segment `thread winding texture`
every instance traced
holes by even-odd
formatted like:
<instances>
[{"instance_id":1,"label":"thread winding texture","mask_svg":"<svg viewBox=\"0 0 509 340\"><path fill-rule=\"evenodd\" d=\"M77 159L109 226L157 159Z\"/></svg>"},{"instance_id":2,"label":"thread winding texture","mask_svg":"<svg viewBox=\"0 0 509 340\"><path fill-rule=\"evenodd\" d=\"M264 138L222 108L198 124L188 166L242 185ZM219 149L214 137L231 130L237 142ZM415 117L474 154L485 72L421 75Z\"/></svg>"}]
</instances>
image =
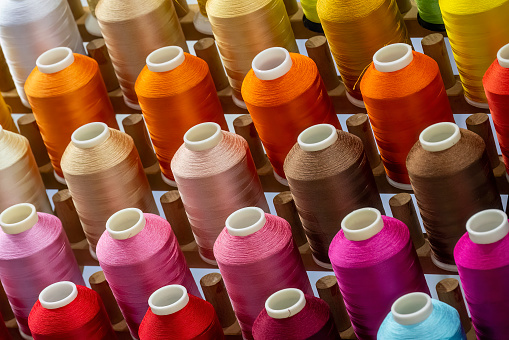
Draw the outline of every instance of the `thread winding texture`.
<instances>
[{"instance_id":1,"label":"thread winding texture","mask_svg":"<svg viewBox=\"0 0 509 340\"><path fill-rule=\"evenodd\" d=\"M105 228L106 222L111 215L119 210L126 208L138 208L145 212L158 214L158 210L136 148L132 139L129 135L109 127L110 135L107 140L98 145L91 148L83 149L77 147L71 142L64 153L61 163L64 176L88 241L93 250Z\"/></svg>"},{"instance_id":2,"label":"thread winding texture","mask_svg":"<svg viewBox=\"0 0 509 340\"><path fill-rule=\"evenodd\" d=\"M406 27L395 0L377 0L368 2L352 0L318 0L317 9L319 17L333 56L348 93L358 100L363 100L358 84L363 73L370 63L375 52L384 46L393 43L410 43Z\"/></svg>"},{"instance_id":3,"label":"thread winding texture","mask_svg":"<svg viewBox=\"0 0 509 340\"><path fill-rule=\"evenodd\" d=\"M75 21L68 4L65 0L6 0L0 2L0 43L6 59L18 93L24 105L30 107L24 91L24 83L33 69L40 54L55 47L70 47L75 53L85 54L85 49Z\"/></svg>"},{"instance_id":4,"label":"thread winding texture","mask_svg":"<svg viewBox=\"0 0 509 340\"><path fill-rule=\"evenodd\" d=\"M11 115L11 107L6 104L4 99L2 95L0 93L0 126L1 126L6 130L13 132L18 132L18 129L15 124Z\"/></svg>"},{"instance_id":5,"label":"thread winding texture","mask_svg":"<svg viewBox=\"0 0 509 340\"><path fill-rule=\"evenodd\" d=\"M233 2L228 0L208 0L206 6L207 14L211 24L213 33L235 97L242 101L241 89L244 78L251 68L252 59L260 52L270 47L282 47L291 52L299 52L283 1L277 0L237 0Z\"/></svg>"},{"instance_id":6,"label":"thread winding texture","mask_svg":"<svg viewBox=\"0 0 509 340\"><path fill-rule=\"evenodd\" d=\"M185 59L182 64L172 70L165 72L152 72L145 65L136 82L136 91L162 172L169 179L174 179L170 166L172 158L181 145L185 132L195 125L205 122L214 122L220 125L222 129L228 130L223 111L207 63L198 57L185 53Z\"/></svg>"},{"instance_id":7,"label":"thread winding texture","mask_svg":"<svg viewBox=\"0 0 509 340\"><path fill-rule=\"evenodd\" d=\"M38 222L30 229L18 234L7 234L0 230L0 278L6 294L21 331L30 336L28 321L30 311L37 300L40 292L49 285L61 281L71 281L77 284L85 285L83 279L67 238L62 228L62 224L58 218L52 215L44 213L38 213Z\"/></svg>"},{"instance_id":8,"label":"thread winding texture","mask_svg":"<svg viewBox=\"0 0 509 340\"><path fill-rule=\"evenodd\" d=\"M405 163L409 151L419 138L419 134L427 127L439 122L455 122L437 63L431 58L423 54L413 51L413 60L405 67L395 72L379 72L372 64L367 70L361 82L361 89L366 107L381 156L388 177L396 182L406 184L410 183Z\"/></svg>"},{"instance_id":9,"label":"thread winding texture","mask_svg":"<svg viewBox=\"0 0 509 340\"><path fill-rule=\"evenodd\" d=\"M444 23L466 97L475 102L486 103L486 98L482 82L483 75L496 57L498 49L509 42L509 28L506 23L509 19L509 0L491 0L485 1L467 0L463 1L449 0L439 0L440 7Z\"/></svg>"},{"instance_id":10,"label":"thread winding texture","mask_svg":"<svg viewBox=\"0 0 509 340\"><path fill-rule=\"evenodd\" d=\"M412 292L423 292L429 294L429 290L415 250L410 238L410 234L406 225L398 220L387 216L382 216L383 226L382 230L374 236L364 241L350 241L345 236L343 230L340 230L330 245L329 254L335 275L356 335L358 339L376 339L377 331L396 299L405 294Z\"/></svg>"},{"instance_id":11,"label":"thread winding texture","mask_svg":"<svg viewBox=\"0 0 509 340\"><path fill-rule=\"evenodd\" d=\"M68 67L58 72L49 74L41 72L37 67L32 71L25 84L25 90L51 161L56 172L59 176L63 176L60 162L67 145L71 140L72 133L80 126L93 122L103 122L113 128L118 128L114 111L96 61L86 56L74 54L74 62Z\"/></svg>"},{"instance_id":12,"label":"thread winding texture","mask_svg":"<svg viewBox=\"0 0 509 340\"><path fill-rule=\"evenodd\" d=\"M97 256L102 269L133 337L138 338L138 329L148 308L148 299L153 292L162 287L171 284L181 284L193 295L200 296L199 291L188 267L177 240L168 222L159 216L151 214L144 214L146 224L142 231L132 237L122 240L113 239L106 230L103 234L97 246Z\"/></svg>"},{"instance_id":13,"label":"thread winding texture","mask_svg":"<svg viewBox=\"0 0 509 340\"><path fill-rule=\"evenodd\" d=\"M418 20L419 24L425 28L432 30L445 30L444 26L444 22L441 13L439 4L439 0L416 0L416 3L418 11Z\"/></svg>"},{"instance_id":14,"label":"thread winding texture","mask_svg":"<svg viewBox=\"0 0 509 340\"><path fill-rule=\"evenodd\" d=\"M334 144L327 148L319 151L303 151L297 143L286 157L284 169L301 220L314 257L323 263L330 263L328 255L330 243L340 229L343 218L351 212L357 209L367 207L373 207L384 213L383 207L370 166L365 155L362 142L358 137L342 131L337 131L338 138Z\"/></svg>"},{"instance_id":15,"label":"thread winding texture","mask_svg":"<svg viewBox=\"0 0 509 340\"><path fill-rule=\"evenodd\" d=\"M303 12L306 18L314 23L320 23L320 19L318 15L316 7L317 5L317 0L302 0L304 1L300 1Z\"/></svg>"},{"instance_id":16,"label":"thread winding texture","mask_svg":"<svg viewBox=\"0 0 509 340\"><path fill-rule=\"evenodd\" d=\"M294 53L290 53L292 67L287 73L277 79L269 80L262 80L257 78L253 70L249 71L242 86L242 92L245 102L270 161L276 173L285 179L283 165L286 156L296 142L299 134L308 127L322 123L331 124L337 128L342 129L315 63L310 58Z\"/></svg>"},{"instance_id":17,"label":"thread winding texture","mask_svg":"<svg viewBox=\"0 0 509 340\"><path fill-rule=\"evenodd\" d=\"M172 1L162 0L147 0L142 2L135 0L102 0L97 4L95 12L122 91L127 104L133 107L138 106L138 100L135 91L135 82L140 72L145 65L145 59L153 51L162 47L176 45L181 47L186 51L188 50L184 35Z\"/></svg>"},{"instance_id":18,"label":"thread winding texture","mask_svg":"<svg viewBox=\"0 0 509 340\"><path fill-rule=\"evenodd\" d=\"M246 140L233 133L222 131L222 140L213 148L200 151L191 151L183 144L176 153L171 165L187 215L201 255L206 259L214 260L213 246L216 239L223 229L228 216L240 208L251 206L256 206L268 212L269 210L263 190Z\"/></svg>"},{"instance_id":19,"label":"thread winding texture","mask_svg":"<svg viewBox=\"0 0 509 340\"><path fill-rule=\"evenodd\" d=\"M298 288L306 294L313 295L312 290L298 249L292 237L290 225L283 219L269 214L265 214L266 221L264 226L256 232L247 236L232 236L225 228L218 237L214 246L214 253L243 335L244 339L253 339L252 332L253 323L258 315L264 308L265 300L274 293L285 288Z\"/></svg>"},{"instance_id":20,"label":"thread winding texture","mask_svg":"<svg viewBox=\"0 0 509 340\"><path fill-rule=\"evenodd\" d=\"M466 230L465 226L467 221L473 214L486 209L503 209L499 193L482 138L470 131L460 128L461 137L458 143L443 151L431 152L424 150L418 141L410 151L407 160L407 167L417 203L431 248L434 259L441 263L448 264L454 264L454 246Z\"/></svg>"}]
</instances>

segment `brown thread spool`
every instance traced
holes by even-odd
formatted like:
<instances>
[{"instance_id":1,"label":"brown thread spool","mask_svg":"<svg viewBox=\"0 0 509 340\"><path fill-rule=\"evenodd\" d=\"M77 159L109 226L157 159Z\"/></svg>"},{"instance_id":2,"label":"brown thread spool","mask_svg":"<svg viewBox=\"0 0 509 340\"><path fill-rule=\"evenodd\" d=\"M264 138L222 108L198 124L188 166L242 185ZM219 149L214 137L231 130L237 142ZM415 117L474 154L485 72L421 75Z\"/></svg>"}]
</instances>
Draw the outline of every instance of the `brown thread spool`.
<instances>
[{"instance_id":1,"label":"brown thread spool","mask_svg":"<svg viewBox=\"0 0 509 340\"><path fill-rule=\"evenodd\" d=\"M307 243L307 239L296 207L294 202L293 197L290 191L284 191L275 196L273 200L274 205L276 212L278 216L284 218L290 225L292 229L292 235L298 247L299 247Z\"/></svg>"},{"instance_id":2,"label":"brown thread spool","mask_svg":"<svg viewBox=\"0 0 509 340\"><path fill-rule=\"evenodd\" d=\"M411 4L410 0L396 0L396 2L398 6L400 13L404 14L405 13L409 11L412 7L412 2Z\"/></svg>"},{"instance_id":3,"label":"brown thread spool","mask_svg":"<svg viewBox=\"0 0 509 340\"><path fill-rule=\"evenodd\" d=\"M3 53L0 47L0 91L2 92L6 92L12 90L15 86L7 64Z\"/></svg>"},{"instance_id":4,"label":"brown thread spool","mask_svg":"<svg viewBox=\"0 0 509 340\"><path fill-rule=\"evenodd\" d=\"M221 274L217 273L211 273L204 276L199 280L206 300L212 304L218 316L221 326L224 328L231 326L237 321L223 280Z\"/></svg>"},{"instance_id":5,"label":"brown thread spool","mask_svg":"<svg viewBox=\"0 0 509 340\"><path fill-rule=\"evenodd\" d=\"M299 7L296 0L283 0L288 16L292 16L292 15L296 14L299 9Z\"/></svg>"},{"instance_id":6,"label":"brown thread spool","mask_svg":"<svg viewBox=\"0 0 509 340\"><path fill-rule=\"evenodd\" d=\"M196 56L204 60L208 64L211 75L215 85L217 91L222 90L229 86L229 82L219 55L215 42L214 38L204 38L197 41L194 46Z\"/></svg>"},{"instance_id":7,"label":"brown thread spool","mask_svg":"<svg viewBox=\"0 0 509 340\"><path fill-rule=\"evenodd\" d=\"M86 47L89 56L97 62L99 66L99 70L102 76L104 82L106 86L107 91L110 92L118 88L119 84L106 46L104 39L95 39L88 43Z\"/></svg>"},{"instance_id":8,"label":"brown thread spool","mask_svg":"<svg viewBox=\"0 0 509 340\"><path fill-rule=\"evenodd\" d=\"M363 143L364 150L369 162L372 169L376 168L381 163L381 159L376 145L368 115L363 113L359 113L351 116L346 120L346 124L349 132L360 138Z\"/></svg>"},{"instance_id":9,"label":"brown thread spool","mask_svg":"<svg viewBox=\"0 0 509 340\"><path fill-rule=\"evenodd\" d=\"M22 135L28 139L38 167L41 167L49 163L50 161L47 150L42 139L41 135L33 114L26 114L18 119L18 123L21 136Z\"/></svg>"},{"instance_id":10,"label":"brown thread spool","mask_svg":"<svg viewBox=\"0 0 509 340\"><path fill-rule=\"evenodd\" d=\"M188 4L186 0L172 0L178 17L181 18L185 16L190 12Z\"/></svg>"},{"instance_id":11,"label":"brown thread spool","mask_svg":"<svg viewBox=\"0 0 509 340\"><path fill-rule=\"evenodd\" d=\"M330 275L323 277L316 282L316 287L320 298L324 300L329 306L335 322L337 330L341 332L345 331L351 327L351 322L342 297L336 277L333 275Z\"/></svg>"},{"instance_id":12,"label":"brown thread spool","mask_svg":"<svg viewBox=\"0 0 509 340\"><path fill-rule=\"evenodd\" d=\"M178 190L173 190L161 195L160 201L167 221L169 222L174 233L177 238L178 242L181 246L186 245L194 241L194 236L187 216L184 207L180 194Z\"/></svg>"},{"instance_id":13,"label":"brown thread spool","mask_svg":"<svg viewBox=\"0 0 509 340\"><path fill-rule=\"evenodd\" d=\"M439 33L434 33L426 36L421 40L421 44L423 48L423 52L437 62L444 85L445 89L449 89L456 84L456 79L453 73L452 67L446 47L443 35Z\"/></svg>"},{"instance_id":14,"label":"brown thread spool","mask_svg":"<svg viewBox=\"0 0 509 340\"><path fill-rule=\"evenodd\" d=\"M389 203L394 218L399 220L404 223L408 227L413 244L415 249L419 249L421 247L425 244L424 236L422 231L411 195L407 193L399 193L390 198Z\"/></svg>"},{"instance_id":15,"label":"brown thread spool","mask_svg":"<svg viewBox=\"0 0 509 340\"><path fill-rule=\"evenodd\" d=\"M76 243L81 241L85 239L85 234L84 234L80 220L68 189L63 189L54 194L52 198L54 204L55 210L55 215L61 220L63 228L68 238L70 243Z\"/></svg>"},{"instance_id":16,"label":"brown thread spool","mask_svg":"<svg viewBox=\"0 0 509 340\"><path fill-rule=\"evenodd\" d=\"M152 146L145 123L141 114L131 114L122 120L122 124L125 132L132 138L141 160L142 164L145 169L150 167L157 163L157 159Z\"/></svg>"},{"instance_id":17,"label":"brown thread spool","mask_svg":"<svg viewBox=\"0 0 509 340\"><path fill-rule=\"evenodd\" d=\"M484 113L477 113L469 116L466 120L467 129L479 135L483 140L486 146L487 153L489 158L492 169L496 168L500 163L499 155L497 151L489 116Z\"/></svg>"},{"instance_id":18,"label":"brown thread spool","mask_svg":"<svg viewBox=\"0 0 509 340\"><path fill-rule=\"evenodd\" d=\"M82 17L85 13L82 5L81 0L67 0L74 18L76 20Z\"/></svg>"},{"instance_id":19,"label":"brown thread spool","mask_svg":"<svg viewBox=\"0 0 509 340\"><path fill-rule=\"evenodd\" d=\"M235 133L243 137L247 141L249 148L257 169L261 169L268 163L268 159L264 151L263 146L250 115L246 114L238 117L233 121L233 125L235 130Z\"/></svg>"},{"instance_id":20,"label":"brown thread spool","mask_svg":"<svg viewBox=\"0 0 509 340\"><path fill-rule=\"evenodd\" d=\"M105 308L110 320L113 325L123 320L123 317L107 281L104 275L103 271L99 271L89 276L89 282L92 289L99 294L104 304Z\"/></svg>"},{"instance_id":21,"label":"brown thread spool","mask_svg":"<svg viewBox=\"0 0 509 340\"><path fill-rule=\"evenodd\" d=\"M305 42L305 46L309 57L316 63L318 70L327 90L330 91L334 89L339 86L340 82L339 77L337 74L333 59L325 36L318 35L313 37L309 39Z\"/></svg>"},{"instance_id":22,"label":"brown thread spool","mask_svg":"<svg viewBox=\"0 0 509 340\"><path fill-rule=\"evenodd\" d=\"M453 278L447 278L438 282L436 286L436 290L438 295L438 299L443 302L453 307L458 311L463 328L466 334L470 331L472 327L471 321L468 315L463 296L458 280Z\"/></svg>"}]
</instances>

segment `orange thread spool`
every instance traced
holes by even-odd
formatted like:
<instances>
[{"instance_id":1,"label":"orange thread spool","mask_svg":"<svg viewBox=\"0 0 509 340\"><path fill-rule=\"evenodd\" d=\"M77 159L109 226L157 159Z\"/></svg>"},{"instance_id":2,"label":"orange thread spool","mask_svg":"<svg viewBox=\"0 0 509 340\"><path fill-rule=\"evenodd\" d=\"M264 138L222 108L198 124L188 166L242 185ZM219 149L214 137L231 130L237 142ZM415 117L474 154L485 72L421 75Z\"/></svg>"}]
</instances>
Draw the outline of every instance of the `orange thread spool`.
<instances>
[{"instance_id":1,"label":"orange thread spool","mask_svg":"<svg viewBox=\"0 0 509 340\"><path fill-rule=\"evenodd\" d=\"M147 58L147 64L138 77L135 87L136 92L160 165L163 177L169 184L176 186L170 165L172 158L181 145L184 135L191 127L204 122L214 122L220 125L223 130L228 130L226 122L216 89L207 64L204 60L184 52L182 48L175 46L167 46L159 49L151 53Z\"/></svg>"},{"instance_id":2,"label":"orange thread spool","mask_svg":"<svg viewBox=\"0 0 509 340\"><path fill-rule=\"evenodd\" d=\"M316 65L311 58L294 53L290 53L283 48L275 47L264 50L253 59L252 68L246 76L242 86L242 95L275 172L279 176L278 180L283 183L285 178L283 167L285 157L296 142L299 134L308 127L323 123L330 124L341 130L341 127Z\"/></svg>"},{"instance_id":3,"label":"orange thread spool","mask_svg":"<svg viewBox=\"0 0 509 340\"><path fill-rule=\"evenodd\" d=\"M15 124L11 115L11 107L6 104L4 99L0 93L0 124L4 129L9 131L18 133L19 132Z\"/></svg>"},{"instance_id":4,"label":"orange thread spool","mask_svg":"<svg viewBox=\"0 0 509 340\"><path fill-rule=\"evenodd\" d=\"M78 127L91 122L103 122L113 128L118 128L114 112L96 61L88 57L78 54L73 54L71 49L64 47L58 47L41 54L36 63L36 68L32 71L25 84L25 90L53 166L57 180L64 182L60 162L65 149L71 140L71 135Z\"/></svg>"},{"instance_id":5,"label":"orange thread spool","mask_svg":"<svg viewBox=\"0 0 509 340\"><path fill-rule=\"evenodd\" d=\"M361 90L373 130L387 175L390 184L401 189L411 190L406 164L406 159L409 151L419 138L419 134L427 127L438 122L454 122L453 116L437 63L431 58L423 54L413 51L410 45L401 43L386 46L376 52L373 58L373 64L369 66L361 81Z\"/></svg>"}]
</instances>

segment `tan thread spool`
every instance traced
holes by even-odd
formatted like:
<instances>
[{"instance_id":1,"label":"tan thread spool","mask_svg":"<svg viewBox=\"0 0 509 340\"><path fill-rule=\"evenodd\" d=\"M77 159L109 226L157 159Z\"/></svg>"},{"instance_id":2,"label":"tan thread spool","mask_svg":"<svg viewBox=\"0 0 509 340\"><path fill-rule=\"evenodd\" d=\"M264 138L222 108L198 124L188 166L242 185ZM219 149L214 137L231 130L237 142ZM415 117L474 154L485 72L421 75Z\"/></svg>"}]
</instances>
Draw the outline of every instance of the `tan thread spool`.
<instances>
[{"instance_id":1,"label":"tan thread spool","mask_svg":"<svg viewBox=\"0 0 509 340\"><path fill-rule=\"evenodd\" d=\"M99 66L99 70L102 76L104 82L106 86L107 91L110 92L118 88L119 84L106 46L103 38L92 40L87 46L87 51L89 56L97 62Z\"/></svg>"},{"instance_id":2,"label":"tan thread spool","mask_svg":"<svg viewBox=\"0 0 509 340\"><path fill-rule=\"evenodd\" d=\"M15 88L15 86L7 64L3 53L0 48L0 91L2 92L6 92L11 90Z\"/></svg>"}]
</instances>

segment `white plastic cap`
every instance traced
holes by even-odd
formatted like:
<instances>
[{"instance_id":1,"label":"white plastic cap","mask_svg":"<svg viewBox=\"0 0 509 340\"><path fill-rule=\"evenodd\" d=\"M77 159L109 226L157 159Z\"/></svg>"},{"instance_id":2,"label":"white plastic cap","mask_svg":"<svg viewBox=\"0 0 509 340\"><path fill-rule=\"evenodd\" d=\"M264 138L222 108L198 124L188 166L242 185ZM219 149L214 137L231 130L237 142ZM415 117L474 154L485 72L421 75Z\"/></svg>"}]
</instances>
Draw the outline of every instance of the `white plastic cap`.
<instances>
[{"instance_id":1,"label":"white plastic cap","mask_svg":"<svg viewBox=\"0 0 509 340\"><path fill-rule=\"evenodd\" d=\"M166 72L174 69L179 66L183 63L185 59L185 55L183 49L178 46L167 46L158 49L149 54L146 59L147 66L150 71L155 72Z\"/></svg>"},{"instance_id":2,"label":"white plastic cap","mask_svg":"<svg viewBox=\"0 0 509 340\"><path fill-rule=\"evenodd\" d=\"M509 44L506 44L498 50L497 54L497 58L499 65L505 68L509 68Z\"/></svg>"},{"instance_id":3,"label":"white plastic cap","mask_svg":"<svg viewBox=\"0 0 509 340\"><path fill-rule=\"evenodd\" d=\"M38 57L36 61L36 65L39 71L46 74L56 73L70 66L74 61L74 57L73 52L70 48L66 47L58 47L49 50L43 53Z\"/></svg>"},{"instance_id":4,"label":"white plastic cap","mask_svg":"<svg viewBox=\"0 0 509 340\"><path fill-rule=\"evenodd\" d=\"M118 240L124 240L132 237L136 235L144 229L146 222L143 212L139 209L135 208L126 208L115 213L107 220L106 225L106 229L111 237Z\"/></svg>"},{"instance_id":5,"label":"white plastic cap","mask_svg":"<svg viewBox=\"0 0 509 340\"><path fill-rule=\"evenodd\" d=\"M346 238L352 241L361 241L369 239L378 233L383 229L383 222L380 211L374 208L361 208L350 213L341 221L341 227Z\"/></svg>"},{"instance_id":6,"label":"white plastic cap","mask_svg":"<svg viewBox=\"0 0 509 340\"><path fill-rule=\"evenodd\" d=\"M375 69L381 72L394 72L402 69L407 66L412 62L413 58L412 48L410 45L403 43L397 43L389 45L383 47L376 52L373 57L373 62Z\"/></svg>"},{"instance_id":7,"label":"white plastic cap","mask_svg":"<svg viewBox=\"0 0 509 340\"><path fill-rule=\"evenodd\" d=\"M21 203L12 206L4 210L0 215L0 226L5 234L18 234L30 229L38 222L38 217L37 212L35 206L29 203Z\"/></svg>"},{"instance_id":8,"label":"white plastic cap","mask_svg":"<svg viewBox=\"0 0 509 340\"><path fill-rule=\"evenodd\" d=\"M509 227L508 216L503 211L496 209L487 209L479 212L470 217L466 224L466 228L471 241L477 244L490 244L498 241L504 238L509 232Z\"/></svg>"},{"instance_id":9,"label":"white plastic cap","mask_svg":"<svg viewBox=\"0 0 509 340\"><path fill-rule=\"evenodd\" d=\"M71 136L71 140L74 145L79 148L84 149L91 148L96 146L102 143L108 139L110 135L110 131L108 126L104 123L100 122L93 122L84 125L75 130Z\"/></svg>"},{"instance_id":10,"label":"white plastic cap","mask_svg":"<svg viewBox=\"0 0 509 340\"><path fill-rule=\"evenodd\" d=\"M334 144L338 138L338 134L335 127L330 124L317 124L306 129L299 134L297 141L299 145L302 150L310 152L323 150L330 146Z\"/></svg>"},{"instance_id":11,"label":"white plastic cap","mask_svg":"<svg viewBox=\"0 0 509 340\"><path fill-rule=\"evenodd\" d=\"M220 125L212 122L204 122L206 123L201 123L194 126L187 131L184 136L184 143L187 149L194 151L201 151L210 149L214 147L219 144L223 137Z\"/></svg>"},{"instance_id":12,"label":"white plastic cap","mask_svg":"<svg viewBox=\"0 0 509 340\"><path fill-rule=\"evenodd\" d=\"M72 282L68 281L61 281L50 285L41 291L39 295L39 300L42 306L47 309L55 309L63 307L67 305L73 301L77 297L78 293L76 285Z\"/></svg>"},{"instance_id":13,"label":"white plastic cap","mask_svg":"<svg viewBox=\"0 0 509 340\"><path fill-rule=\"evenodd\" d=\"M0 124L0 138L2 138L4 134L4 131L2 126Z\"/></svg>"},{"instance_id":14,"label":"white plastic cap","mask_svg":"<svg viewBox=\"0 0 509 340\"><path fill-rule=\"evenodd\" d=\"M402 325L411 325L419 323L427 319L433 313L433 305L430 296L421 292L415 292L404 295L396 300L391 307L391 312L393 317L396 322Z\"/></svg>"},{"instance_id":15,"label":"white plastic cap","mask_svg":"<svg viewBox=\"0 0 509 340\"><path fill-rule=\"evenodd\" d=\"M274 80L286 74L292 68L292 61L289 52L285 49L281 47L271 47L263 51L256 55L252 62L252 68L256 77L261 80Z\"/></svg>"},{"instance_id":16,"label":"white plastic cap","mask_svg":"<svg viewBox=\"0 0 509 340\"><path fill-rule=\"evenodd\" d=\"M454 145L460 140L461 136L459 127L456 124L448 122L440 122L432 125L423 130L418 138L423 149L430 152L437 152L445 150L450 148Z\"/></svg>"},{"instance_id":17,"label":"white plastic cap","mask_svg":"<svg viewBox=\"0 0 509 340\"><path fill-rule=\"evenodd\" d=\"M295 288L286 288L288 289L283 289L273 294L266 300L265 304L265 308L269 316L275 319L282 319L291 317L302 311L306 304L304 293L300 290Z\"/></svg>"},{"instance_id":18,"label":"white plastic cap","mask_svg":"<svg viewBox=\"0 0 509 340\"><path fill-rule=\"evenodd\" d=\"M175 313L186 307L189 301L189 297L186 287L176 284L165 286L155 291L149 298L148 303L151 310L154 314L159 315L167 315Z\"/></svg>"},{"instance_id":19,"label":"white plastic cap","mask_svg":"<svg viewBox=\"0 0 509 340\"><path fill-rule=\"evenodd\" d=\"M252 234L256 232L262 228L265 224L266 220L265 216L265 212L260 208L256 207L245 207L234 212L227 218L225 223L227 230L230 235L237 236L247 236Z\"/></svg>"}]
</instances>

